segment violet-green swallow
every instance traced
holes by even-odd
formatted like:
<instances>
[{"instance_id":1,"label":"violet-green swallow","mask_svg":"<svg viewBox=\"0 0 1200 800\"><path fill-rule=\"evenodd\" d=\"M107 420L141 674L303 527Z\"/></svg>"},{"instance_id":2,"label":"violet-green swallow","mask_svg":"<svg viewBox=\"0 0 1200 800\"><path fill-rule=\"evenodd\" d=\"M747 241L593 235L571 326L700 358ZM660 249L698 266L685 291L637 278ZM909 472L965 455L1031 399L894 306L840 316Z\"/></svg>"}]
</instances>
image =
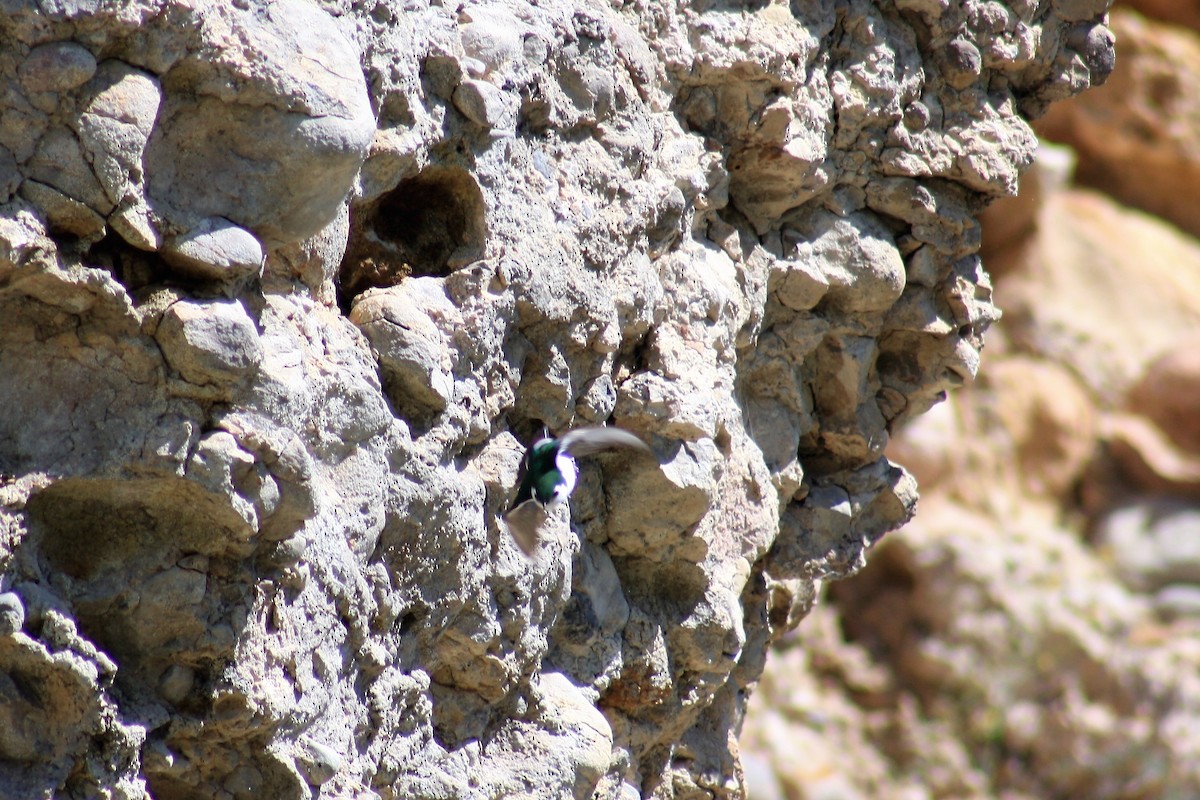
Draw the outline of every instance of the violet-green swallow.
<instances>
[{"instance_id":1,"label":"violet-green swallow","mask_svg":"<svg viewBox=\"0 0 1200 800\"><path fill-rule=\"evenodd\" d=\"M573 430L556 439L544 435L529 448L524 461L525 472L512 507L503 517L515 541L524 553L531 556L539 541L539 532L548 512L564 502L576 486L579 473L574 458L617 447L628 447L650 452L649 447L635 435L615 427L587 427Z\"/></svg>"}]
</instances>

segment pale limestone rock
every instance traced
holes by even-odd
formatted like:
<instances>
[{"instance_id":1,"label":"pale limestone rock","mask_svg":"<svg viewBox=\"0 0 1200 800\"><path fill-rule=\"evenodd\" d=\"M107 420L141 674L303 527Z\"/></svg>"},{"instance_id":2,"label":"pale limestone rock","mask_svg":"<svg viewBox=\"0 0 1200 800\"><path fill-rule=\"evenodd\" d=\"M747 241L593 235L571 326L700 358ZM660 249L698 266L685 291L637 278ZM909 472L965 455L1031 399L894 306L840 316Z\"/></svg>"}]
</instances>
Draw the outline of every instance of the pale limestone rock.
<instances>
[{"instance_id":1,"label":"pale limestone rock","mask_svg":"<svg viewBox=\"0 0 1200 800\"><path fill-rule=\"evenodd\" d=\"M1178 3L1173 0L1128 0L1125 5L1136 10L1146 16L1175 24L1187 29L1195 30L1200 29L1200 9L1192 5Z\"/></svg>"},{"instance_id":2,"label":"pale limestone rock","mask_svg":"<svg viewBox=\"0 0 1200 800\"><path fill-rule=\"evenodd\" d=\"M228 282L256 276L261 272L264 256L262 245L251 233L221 217L213 217L201 221L196 227L184 234L168 238L163 244L162 257L179 272L189 276Z\"/></svg>"},{"instance_id":3,"label":"pale limestone rock","mask_svg":"<svg viewBox=\"0 0 1200 800\"><path fill-rule=\"evenodd\" d=\"M469 79L460 83L453 93L453 101L456 108L472 121L486 128L501 131L510 131L516 122L517 112L517 101L495 86L484 80Z\"/></svg>"},{"instance_id":4,"label":"pale limestone rock","mask_svg":"<svg viewBox=\"0 0 1200 800\"><path fill-rule=\"evenodd\" d=\"M1130 412L1146 418L1164 432L1169 432L1172 442L1183 451L1191 455L1200 456L1200 426L1197 422L1200 400L1200 333L1181 338L1177 346L1151 361L1136 383L1131 387L1124 404Z\"/></svg>"},{"instance_id":5,"label":"pale limestone rock","mask_svg":"<svg viewBox=\"0 0 1200 800\"><path fill-rule=\"evenodd\" d=\"M1121 579L1132 589L1143 592L1159 590L1171 584L1195 584L1200 582L1200 547L1194 533L1200 520L1194 508L1185 502L1166 500L1149 500L1117 508L1100 520L1096 533L1098 544L1107 550Z\"/></svg>"},{"instance_id":6,"label":"pale limestone rock","mask_svg":"<svg viewBox=\"0 0 1200 800\"><path fill-rule=\"evenodd\" d=\"M198 303L183 301L174 304L168 309L157 331L157 340L162 347L167 361L185 380L198 384L210 384L221 386L244 377L257 366L263 356L263 348L255 325L240 302L220 302Z\"/></svg>"},{"instance_id":7,"label":"pale limestone rock","mask_svg":"<svg viewBox=\"0 0 1200 800\"><path fill-rule=\"evenodd\" d=\"M191 59L181 68L182 83L164 97L162 115L172 120L146 153L146 194L175 211L174 218L225 216L274 246L312 236L333 219L370 144L374 123L354 47L325 12L307 3L291 1L273 5L261 17L232 5L211 7L211 31L229 30L237 35L212 42L222 52L219 59ZM256 88L239 96L228 87L252 80ZM260 78L253 77L259 68L267 70Z\"/></svg>"},{"instance_id":8,"label":"pale limestone rock","mask_svg":"<svg viewBox=\"0 0 1200 800\"><path fill-rule=\"evenodd\" d=\"M1170 584L1154 594L1153 599L1155 610L1160 618L1169 623L1186 623L1200 617L1200 589L1191 583Z\"/></svg>"},{"instance_id":9,"label":"pale limestone rock","mask_svg":"<svg viewBox=\"0 0 1200 800\"><path fill-rule=\"evenodd\" d=\"M813 308L829 291L830 281L816 262L800 253L797 258L784 261L772 259L768 288L783 305L795 311L806 311ZM763 253L762 249L756 249L755 254Z\"/></svg>"},{"instance_id":10,"label":"pale limestone rock","mask_svg":"<svg viewBox=\"0 0 1200 800\"><path fill-rule=\"evenodd\" d=\"M337 774L346 760L332 748L307 736L302 737L296 755L296 761L297 767L307 783L313 786L321 786L330 781Z\"/></svg>"},{"instance_id":11,"label":"pale limestone rock","mask_svg":"<svg viewBox=\"0 0 1200 800\"><path fill-rule=\"evenodd\" d=\"M465 56L478 60L482 66L482 77L498 72L507 72L513 64L524 57L525 38L529 30L512 10L500 3L467 7L460 13L458 30Z\"/></svg>"},{"instance_id":12,"label":"pale limestone rock","mask_svg":"<svg viewBox=\"0 0 1200 800\"><path fill-rule=\"evenodd\" d=\"M5 592L0 595L0 637L8 637L22 630L25 620L25 610L24 605L19 595L13 592Z\"/></svg>"},{"instance_id":13,"label":"pale limestone rock","mask_svg":"<svg viewBox=\"0 0 1200 800\"><path fill-rule=\"evenodd\" d=\"M192 690L195 683L195 670L185 665L173 664L160 676L158 687L159 694L169 702L178 703L185 699Z\"/></svg>"},{"instance_id":14,"label":"pale limestone rock","mask_svg":"<svg viewBox=\"0 0 1200 800\"><path fill-rule=\"evenodd\" d=\"M444 326L452 330L460 316L439 284L431 279L423 278L406 285L407 291L375 290L362 295L351 313L351 320L363 330L379 355L393 403L418 417L443 412L452 398L454 389L452 371L457 360L449 338L433 317L441 314Z\"/></svg>"},{"instance_id":15,"label":"pale limestone rock","mask_svg":"<svg viewBox=\"0 0 1200 800\"><path fill-rule=\"evenodd\" d=\"M74 42L64 41L40 45L32 49L18 68L18 74L23 88L31 92L69 91L88 81L95 74L97 67L96 59L88 49Z\"/></svg>"},{"instance_id":16,"label":"pale limestone rock","mask_svg":"<svg viewBox=\"0 0 1200 800\"><path fill-rule=\"evenodd\" d=\"M109 228L132 246L142 250L153 251L160 248L163 240L160 232L155 225L147 207L135 200L117 209L107 218Z\"/></svg>"},{"instance_id":17,"label":"pale limestone rock","mask_svg":"<svg viewBox=\"0 0 1200 800\"><path fill-rule=\"evenodd\" d=\"M20 185L20 196L39 209L51 231L76 237L86 242L94 242L104 235L104 219L89 206L49 185L28 178Z\"/></svg>"},{"instance_id":18,"label":"pale limestone rock","mask_svg":"<svg viewBox=\"0 0 1200 800\"><path fill-rule=\"evenodd\" d=\"M199 440L186 468L186 477L200 485L213 494L225 497L230 506L244 521L249 528L255 530L261 527L262 519L275 511L279 500L278 484L261 468L256 472L255 455L241 448L234 436L224 431L217 431L203 437Z\"/></svg>"},{"instance_id":19,"label":"pale limestone rock","mask_svg":"<svg viewBox=\"0 0 1200 800\"><path fill-rule=\"evenodd\" d=\"M30 178L53 187L69 197L86 205L96 213L103 215L112 210L112 202L105 193L85 155L81 142L71 130L65 126L52 127L41 139L37 151L26 166L24 172Z\"/></svg>"},{"instance_id":20,"label":"pale limestone rock","mask_svg":"<svg viewBox=\"0 0 1200 800\"><path fill-rule=\"evenodd\" d=\"M1195 496L1200 490L1200 458L1181 448L1173 436L1146 418L1131 414L1113 413L1102 417L1099 425L1102 442L1111 458L1112 473L1099 478L1090 489L1098 493L1111 492L1114 483L1131 490Z\"/></svg>"},{"instance_id":21,"label":"pale limestone rock","mask_svg":"<svg viewBox=\"0 0 1200 800\"><path fill-rule=\"evenodd\" d=\"M145 177L144 153L158 116L163 96L160 82L152 75L120 61L109 60L101 64L91 87L93 94L84 104L75 126L92 165L109 199L118 206L138 199L145 205L145 193L142 183Z\"/></svg>"}]
</instances>

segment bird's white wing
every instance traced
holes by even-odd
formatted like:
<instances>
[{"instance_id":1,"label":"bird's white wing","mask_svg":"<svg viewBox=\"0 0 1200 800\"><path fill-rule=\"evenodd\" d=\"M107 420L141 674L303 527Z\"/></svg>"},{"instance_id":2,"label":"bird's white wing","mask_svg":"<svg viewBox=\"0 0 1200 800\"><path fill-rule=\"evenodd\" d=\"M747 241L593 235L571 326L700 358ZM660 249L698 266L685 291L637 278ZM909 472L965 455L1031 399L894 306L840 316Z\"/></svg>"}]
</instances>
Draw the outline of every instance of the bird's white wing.
<instances>
[{"instance_id":1,"label":"bird's white wing","mask_svg":"<svg viewBox=\"0 0 1200 800\"><path fill-rule=\"evenodd\" d=\"M560 447L574 458L617 447L625 447L650 452L650 448L638 437L624 430L613 427L587 427L571 430L560 437Z\"/></svg>"}]
</instances>

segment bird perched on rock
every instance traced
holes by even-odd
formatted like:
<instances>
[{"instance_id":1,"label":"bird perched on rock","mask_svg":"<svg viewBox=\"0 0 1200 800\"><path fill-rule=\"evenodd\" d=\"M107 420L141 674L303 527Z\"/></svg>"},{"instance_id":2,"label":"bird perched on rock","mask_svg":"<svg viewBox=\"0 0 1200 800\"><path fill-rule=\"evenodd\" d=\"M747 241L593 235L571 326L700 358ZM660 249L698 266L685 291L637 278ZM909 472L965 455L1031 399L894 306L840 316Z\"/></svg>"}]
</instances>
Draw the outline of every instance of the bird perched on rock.
<instances>
[{"instance_id":1,"label":"bird perched on rock","mask_svg":"<svg viewBox=\"0 0 1200 800\"><path fill-rule=\"evenodd\" d=\"M558 438L543 436L530 447L524 461L525 472L512 507L503 517L518 546L528 555L532 555L540 539L540 529L547 517L547 512L564 502L577 485L578 473L575 458L618 447L633 448L647 453L651 450L640 438L626 431L612 427L586 427L573 430Z\"/></svg>"}]
</instances>

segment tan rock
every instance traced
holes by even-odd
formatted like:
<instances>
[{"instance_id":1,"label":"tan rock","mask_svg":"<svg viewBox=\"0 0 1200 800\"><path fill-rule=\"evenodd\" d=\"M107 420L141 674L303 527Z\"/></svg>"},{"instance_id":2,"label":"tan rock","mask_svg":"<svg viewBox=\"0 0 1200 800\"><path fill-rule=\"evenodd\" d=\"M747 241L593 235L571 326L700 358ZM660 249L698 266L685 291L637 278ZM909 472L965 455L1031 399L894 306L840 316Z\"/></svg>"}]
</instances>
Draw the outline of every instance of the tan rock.
<instances>
[{"instance_id":1,"label":"tan rock","mask_svg":"<svg viewBox=\"0 0 1200 800\"><path fill-rule=\"evenodd\" d=\"M1170 435L1176 446L1188 453L1200 456L1200 333L1178 340L1173 348L1149 364L1144 374L1129 392L1126 405L1131 412L1144 416Z\"/></svg>"},{"instance_id":2,"label":"tan rock","mask_svg":"<svg viewBox=\"0 0 1200 800\"><path fill-rule=\"evenodd\" d=\"M1106 565L1068 529L1033 519L1012 506L1006 519L973 514L947 503L926 504L915 523L876 552L860 575L830 586L839 616L816 611L768 668L751 708L756 727L748 727L744 748L766 755L797 796L810 796L837 774L851 783L840 796L993 798L996 780L1013 787L1010 797L1094 796L1106 781L1136 781L1158 796L1188 796L1200 789L1196 739L1186 735L1160 737L1155 731L1186 728L1200 701L1200 683L1194 678L1200 657L1194 642L1157 639L1151 647L1128 640L1128 632L1153 626L1149 603L1125 590ZM1030 754L994 771L989 760L998 747ZM813 759L796 759L787 743L812 742ZM1166 545L1169 526L1162 526L1157 547ZM1153 697L1171 696L1169 706L1156 706Z\"/></svg>"},{"instance_id":3,"label":"tan rock","mask_svg":"<svg viewBox=\"0 0 1200 800\"><path fill-rule=\"evenodd\" d=\"M1020 247L1030 237L1036 233L1041 210L1050 197L1067 186L1072 178L1076 163L1075 152L1069 148L1043 140L1039 144L1037 155L1033 164L1021 177L1019 194L1015 197L1001 199L986 208L980 215L982 230L981 254L993 279L998 278L1006 267L1013 265L1013 259L995 259L995 255L1011 247Z\"/></svg>"},{"instance_id":4,"label":"tan rock","mask_svg":"<svg viewBox=\"0 0 1200 800\"><path fill-rule=\"evenodd\" d=\"M964 402L976 403L980 419L990 412L1010 439L1015 459L1011 466L1024 491L1033 496L1063 498L1080 476L1095 447L1097 422L1092 399L1076 377L1064 367L1051 362L1016 356L988 364L985 377L986 390L971 394Z\"/></svg>"},{"instance_id":5,"label":"tan rock","mask_svg":"<svg viewBox=\"0 0 1200 800\"><path fill-rule=\"evenodd\" d=\"M68 234L79 238L84 241L95 241L103 236L105 226L104 219L89 206L49 185L31 179L23 182L19 191L21 196L38 207L42 212L51 231L62 234Z\"/></svg>"},{"instance_id":6,"label":"tan rock","mask_svg":"<svg viewBox=\"0 0 1200 800\"><path fill-rule=\"evenodd\" d=\"M1037 235L1023 247L996 254L1002 275L995 287L996 303L1005 309L1007 334L1016 346L1065 363L1105 402L1116 403L1140 375L1147 360L1176 345L1181 336L1200 331L1200 245L1169 226L1121 207L1095 193L1068 190L1051 196L1040 214Z\"/></svg>"},{"instance_id":7,"label":"tan rock","mask_svg":"<svg viewBox=\"0 0 1200 800\"><path fill-rule=\"evenodd\" d=\"M1100 429L1112 463L1118 467L1122 489L1200 495L1200 456L1182 449L1172 438L1172 434L1143 417L1126 414L1111 414L1104 417Z\"/></svg>"},{"instance_id":8,"label":"tan rock","mask_svg":"<svg viewBox=\"0 0 1200 800\"><path fill-rule=\"evenodd\" d=\"M82 46L73 42L53 42L35 47L28 55L17 70L24 88L32 92L64 91L73 89L89 80L96 71L96 60L92 53Z\"/></svg>"},{"instance_id":9,"label":"tan rock","mask_svg":"<svg viewBox=\"0 0 1200 800\"><path fill-rule=\"evenodd\" d=\"M1070 491L1092 457L1097 441L1097 417L1090 394L1067 369L1049 361L1019 355L990 360L977 385L908 425L889 447L888 456L912 468L923 490L950 497L977 509L996 509L1019 497L1023 503L1043 505L1060 502Z\"/></svg>"}]
</instances>

